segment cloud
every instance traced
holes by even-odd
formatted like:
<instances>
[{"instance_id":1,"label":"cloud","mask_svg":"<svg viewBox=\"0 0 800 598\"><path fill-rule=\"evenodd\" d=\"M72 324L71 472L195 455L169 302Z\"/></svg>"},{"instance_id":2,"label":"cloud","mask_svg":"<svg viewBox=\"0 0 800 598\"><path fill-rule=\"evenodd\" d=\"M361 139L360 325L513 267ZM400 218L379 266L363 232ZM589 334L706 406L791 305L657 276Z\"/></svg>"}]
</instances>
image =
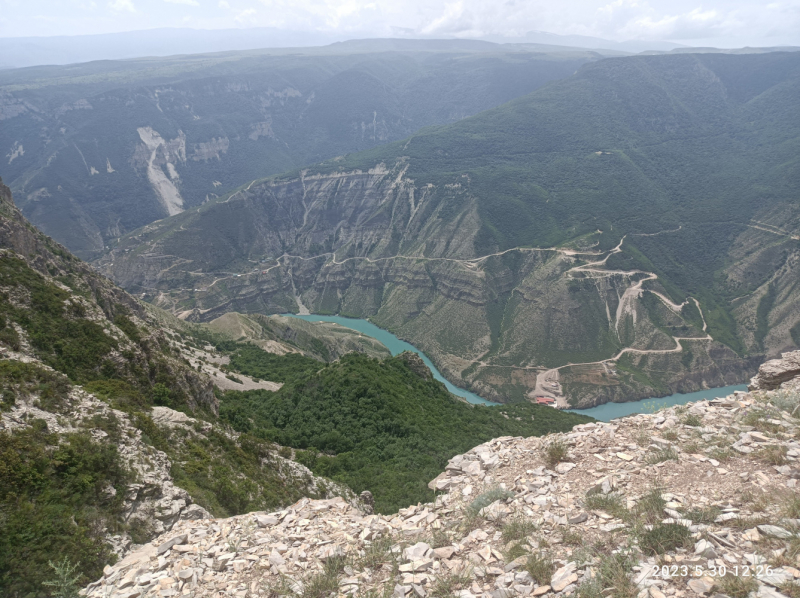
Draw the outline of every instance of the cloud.
<instances>
[{"instance_id":1,"label":"cloud","mask_svg":"<svg viewBox=\"0 0 800 598\"><path fill-rule=\"evenodd\" d=\"M254 9L247 9L238 13L234 19L237 23L242 24L248 24L252 23L253 19L257 14L257 11Z\"/></svg>"},{"instance_id":2,"label":"cloud","mask_svg":"<svg viewBox=\"0 0 800 598\"><path fill-rule=\"evenodd\" d=\"M164 2L174 4L180 4L192 6L199 6L199 3L195 0L164 0Z\"/></svg>"},{"instance_id":3,"label":"cloud","mask_svg":"<svg viewBox=\"0 0 800 598\"><path fill-rule=\"evenodd\" d=\"M227 0L219 0L218 5L219 8L228 9L232 8L231 7Z\"/></svg>"},{"instance_id":4,"label":"cloud","mask_svg":"<svg viewBox=\"0 0 800 598\"><path fill-rule=\"evenodd\" d=\"M132 0L114 0L107 5L114 10L120 12L125 11L135 13L136 11L135 7Z\"/></svg>"}]
</instances>

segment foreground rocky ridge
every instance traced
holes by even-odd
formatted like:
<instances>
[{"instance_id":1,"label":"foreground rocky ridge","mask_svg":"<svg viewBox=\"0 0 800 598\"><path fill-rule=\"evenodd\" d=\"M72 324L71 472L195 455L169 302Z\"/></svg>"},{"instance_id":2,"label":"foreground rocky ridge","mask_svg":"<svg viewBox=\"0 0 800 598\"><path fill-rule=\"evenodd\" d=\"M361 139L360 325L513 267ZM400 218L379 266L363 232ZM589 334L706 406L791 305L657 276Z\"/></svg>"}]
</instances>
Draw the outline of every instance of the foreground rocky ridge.
<instances>
[{"instance_id":1,"label":"foreground rocky ridge","mask_svg":"<svg viewBox=\"0 0 800 598\"><path fill-rule=\"evenodd\" d=\"M105 571L104 577L84 589L83 595L133 598L154 596L392 596L396 598L550 596L645 598L714 596L775 598L797 595L800 577L800 497L797 493L800 421L788 414L800 404L800 396L790 387L770 391L738 392L726 398L695 403L613 421L576 426L572 432L539 438L497 438L450 460L446 470L429 484L440 492L435 503L413 506L388 516L369 514L338 500L302 500L282 511L250 514L227 519L179 522L172 530Z\"/></svg>"}]
</instances>

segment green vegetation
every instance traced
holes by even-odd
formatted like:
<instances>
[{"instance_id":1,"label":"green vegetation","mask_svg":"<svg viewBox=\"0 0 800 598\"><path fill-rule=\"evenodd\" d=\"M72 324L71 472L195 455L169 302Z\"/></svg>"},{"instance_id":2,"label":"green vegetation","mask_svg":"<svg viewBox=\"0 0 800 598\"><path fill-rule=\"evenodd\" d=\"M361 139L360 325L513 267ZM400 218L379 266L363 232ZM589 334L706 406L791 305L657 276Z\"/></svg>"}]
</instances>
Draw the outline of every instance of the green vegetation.
<instances>
[{"instance_id":1,"label":"green vegetation","mask_svg":"<svg viewBox=\"0 0 800 598\"><path fill-rule=\"evenodd\" d=\"M582 583L577 589L577 598L599 598L603 597L616 598L633 598L637 596L639 591L631 576L633 566L637 563L632 555L622 553L602 554L597 570L596 576L592 579Z\"/></svg>"},{"instance_id":2,"label":"green vegetation","mask_svg":"<svg viewBox=\"0 0 800 598\"><path fill-rule=\"evenodd\" d=\"M752 593L758 590L759 585L754 576L744 576L736 575L732 572L729 572L724 576L716 581L714 588L719 592L732 598L746 598Z\"/></svg>"},{"instance_id":3,"label":"green vegetation","mask_svg":"<svg viewBox=\"0 0 800 598\"><path fill-rule=\"evenodd\" d=\"M629 515L623 497L616 493L612 493L604 495L598 492L590 495L586 497L584 503L587 509L604 511L613 516L624 519Z\"/></svg>"},{"instance_id":4,"label":"green vegetation","mask_svg":"<svg viewBox=\"0 0 800 598\"><path fill-rule=\"evenodd\" d=\"M658 449L648 452L646 456L646 461L648 465L653 465L670 460L678 460L679 456L676 450L672 447L668 447L666 448Z\"/></svg>"},{"instance_id":5,"label":"green vegetation","mask_svg":"<svg viewBox=\"0 0 800 598\"><path fill-rule=\"evenodd\" d=\"M86 309L79 301L72 301L69 293L47 282L42 275L31 269L23 259L7 254L0 256L0 287L22 289L29 298L24 307L18 307L11 301L7 292L0 295L0 311L6 319L15 321L24 328L33 348L44 363L64 373L74 381L79 382L98 377L106 355L117 346L117 342L106 334L102 326L86 318Z\"/></svg>"},{"instance_id":6,"label":"green vegetation","mask_svg":"<svg viewBox=\"0 0 800 598\"><path fill-rule=\"evenodd\" d=\"M516 516L506 521L502 528L502 538L505 543L512 541L522 541L533 532L537 529L536 525L531 519L521 516Z\"/></svg>"},{"instance_id":7,"label":"green vegetation","mask_svg":"<svg viewBox=\"0 0 800 598\"><path fill-rule=\"evenodd\" d=\"M513 497L514 493L505 489L497 487L482 493L472 500L467 508L468 514L471 516L475 517L479 515L481 510L499 500L505 500Z\"/></svg>"},{"instance_id":8,"label":"green vegetation","mask_svg":"<svg viewBox=\"0 0 800 598\"><path fill-rule=\"evenodd\" d=\"M37 396L39 405L42 409L53 412L59 412L64 407L68 400L67 394L70 388L68 381L64 376L46 369L36 364L13 360L1 360L0 365L0 411L9 410L14 406L18 398Z\"/></svg>"},{"instance_id":9,"label":"green vegetation","mask_svg":"<svg viewBox=\"0 0 800 598\"><path fill-rule=\"evenodd\" d=\"M645 554L658 555L673 551L678 548L688 548L693 542L691 533L687 527L676 523L656 523L651 528L640 533L638 538L640 548Z\"/></svg>"},{"instance_id":10,"label":"green vegetation","mask_svg":"<svg viewBox=\"0 0 800 598\"><path fill-rule=\"evenodd\" d=\"M551 556L546 551L538 551L529 556L525 565L525 569L539 585L549 585L556 568Z\"/></svg>"},{"instance_id":11,"label":"green vegetation","mask_svg":"<svg viewBox=\"0 0 800 598\"><path fill-rule=\"evenodd\" d=\"M237 345L230 343L223 343L218 346L223 349L233 349L230 359L229 368L252 377L277 382L287 382L291 380L309 378L323 366L319 361L299 353L280 355L266 352L254 345Z\"/></svg>"},{"instance_id":12,"label":"green vegetation","mask_svg":"<svg viewBox=\"0 0 800 598\"><path fill-rule=\"evenodd\" d=\"M276 268L262 281L227 279L228 288L190 297L179 290L188 271L251 271L249 260L263 251L264 236L283 239L285 252L305 256L333 249L338 255L378 259L421 252L431 260L424 264L405 259L391 262L393 271L414 272L414 285L403 276L390 279L355 259L339 270L339 283L320 289L330 272L323 259L306 261L298 290L312 310L369 317L432 352L464 358L485 337L490 344L486 365L463 368L462 380L478 389L490 385L504 397L519 401L530 388L513 377L510 367L525 364L556 366L607 359L636 340L664 348L673 346L667 337L645 338L653 331L700 338L706 322L710 336L745 358L780 349L769 333L769 314L789 313L797 294L782 280L771 281L797 245L793 239L751 228L760 217L794 232L796 199L787 166L797 157L786 140L799 133L794 106L787 98L799 90L798 56L786 52L744 56L702 55L640 56L605 60L585 65L571 77L452 125L426 128L404 141L322 163L309 172L346 178L383 164L388 174L374 179L374 196L366 198L359 189L337 195L335 205L326 189L311 190L321 211L315 226L280 236L271 213L300 207L295 171L264 182L226 203L212 203L124 239L114 258L120 278L138 267L129 250L144 242L147 251L188 260L160 283L194 306L208 308L227 303L250 310L251 294L235 291L256 283L265 311L297 309L278 282L291 264ZM636 325L627 316L610 329L606 310L640 275L608 277L609 288L599 288L590 272L567 277L556 276L554 254L514 251L480 260L481 277L463 278L464 290L472 284L482 299L477 304L442 290L452 284L449 267L436 258L452 259L456 234L474 241L463 256L478 257L516 248L567 246L608 250L625 241L604 265L609 269L649 271L659 276L643 285L684 306L676 314L651 293L641 295L647 316ZM612 379L562 370L567 390L583 402L654 392L668 394L693 371L736 356L714 344L683 340L683 352L658 356L622 355ZM391 185L401 174L425 195L424 209L415 214L422 228L383 222L383 211L401 212ZM377 239L371 246L334 233L356 205L373 225ZM568 318L553 317L566 304L573 306ZM461 314L468 314L475 326L459 326ZM547 290L534 302L528 292L534 288ZM755 360L739 361L743 376ZM714 74L716 85L709 87L702 73Z\"/></svg>"},{"instance_id":13,"label":"green vegetation","mask_svg":"<svg viewBox=\"0 0 800 598\"><path fill-rule=\"evenodd\" d=\"M50 580L43 582L43 586L53 588L52 592L53 598L78 598L80 588L78 584L81 575L76 573L80 563L71 563L67 557L64 557L56 563L49 561L48 566L54 571L54 578Z\"/></svg>"},{"instance_id":14,"label":"green vegetation","mask_svg":"<svg viewBox=\"0 0 800 598\"><path fill-rule=\"evenodd\" d=\"M80 563L79 578L81 586L101 576L104 565L115 560L105 541L102 529L119 529L119 513L130 476L122 465L115 446L94 441L88 431L59 435L50 433L44 420L36 420L30 428L8 432L0 431L0 594L7 596L37 595L43 582L54 577L47 563L59 555L68 555L73 562Z\"/></svg>"},{"instance_id":15,"label":"green vegetation","mask_svg":"<svg viewBox=\"0 0 800 598\"><path fill-rule=\"evenodd\" d=\"M66 129L47 158L42 156L26 163L16 159L3 169L11 187L20 190L28 180L35 188L59 189L59 197L42 196L40 207L31 210L34 224L47 227L55 237L84 258L97 255L97 242L89 231L101 231L105 245L115 236L103 222L118 222L120 230L129 231L163 217L163 210L156 201L126 202L129 197L152 197L153 191L147 180L123 169L138 138L137 127L150 126L167 141L175 138L179 129L194 143L212 144L223 138L226 149L208 154L189 145L189 160L174 162L182 181L180 192L187 206L200 206L209 192L229 194L250 181L403 138L422 127L450 122L521 96L552 80L569 76L582 64L597 57L594 52L549 56L540 51L466 52L457 41L449 49L440 44L432 53L424 41L411 42L402 53L377 41L370 48L354 47L345 53L316 48L310 53L230 52L225 55L201 55L125 61L100 61L75 68L52 66L0 76L0 94L8 94L12 103L32 107L14 115L13 124L2 137L4 147L19 141L29 156L32 147L43 147L38 135L43 121L50 130ZM138 90L166 85L162 105L181 105L180 110L152 116L151 102L141 97ZM271 104L269 122L250 98L253 93L268 98L287 88L292 93ZM83 158L102 172L88 186L73 175L77 168L85 169ZM219 130L193 119L180 102L189 98L194 109L210 117ZM71 105L82 99L93 109L61 111L54 106ZM122 113L111 105L121 99L128 108ZM243 76L252 80L245 90L237 86ZM91 206L101 206L108 216L102 218ZM330 246L327 238L313 248L319 250ZM106 159L116 171L111 177L106 172ZM369 121L369 132L353 134ZM372 126L374 110L379 118ZM220 236L233 232L222 228ZM27 193L19 196L27 203Z\"/></svg>"},{"instance_id":16,"label":"green vegetation","mask_svg":"<svg viewBox=\"0 0 800 598\"><path fill-rule=\"evenodd\" d=\"M442 471L448 459L494 437L505 435L533 435L570 429L575 424L590 421L586 417L527 404L493 407L471 406L457 400L447 392L442 384L414 373L401 357L381 361L357 354L348 354L338 362L326 365L300 356L277 357L259 350L244 349L248 360L232 359L230 364L245 363L248 372L273 380L278 374L286 384L278 391L227 392L221 400L220 417L239 431L297 449L297 459L316 473L344 483L357 492L369 489L374 494L377 511L386 513L419 501L430 501L433 495L426 483Z\"/></svg>"},{"instance_id":17,"label":"green vegetation","mask_svg":"<svg viewBox=\"0 0 800 598\"><path fill-rule=\"evenodd\" d=\"M547 444L544 450L545 462L550 469L552 469L559 463L568 459L568 447L566 443L557 439L556 441L552 441Z\"/></svg>"}]
</instances>

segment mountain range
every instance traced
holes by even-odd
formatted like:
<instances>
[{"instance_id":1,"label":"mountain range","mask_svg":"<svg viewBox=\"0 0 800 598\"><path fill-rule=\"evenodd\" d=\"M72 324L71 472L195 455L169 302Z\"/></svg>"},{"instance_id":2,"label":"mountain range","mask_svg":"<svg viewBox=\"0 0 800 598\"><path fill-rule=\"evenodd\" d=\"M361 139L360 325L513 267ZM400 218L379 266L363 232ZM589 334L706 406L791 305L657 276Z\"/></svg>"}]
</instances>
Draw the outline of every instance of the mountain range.
<instances>
[{"instance_id":1,"label":"mountain range","mask_svg":"<svg viewBox=\"0 0 800 598\"><path fill-rule=\"evenodd\" d=\"M270 50L120 61L102 61L62 67L36 67L0 72L0 142L4 174L24 214L37 226L83 258L97 257L111 240L144 225L215 198L249 181L406 137L422 127L452 122L525 94L550 81L571 75L581 64L602 56L587 50L544 53L473 41L359 40L304 50Z\"/></svg>"},{"instance_id":2,"label":"mountain range","mask_svg":"<svg viewBox=\"0 0 800 598\"><path fill-rule=\"evenodd\" d=\"M798 345L798 189L800 53L776 52L750 55L688 54L611 58L584 64L576 73L508 103L453 124L425 129L406 139L249 184L232 193L127 235L96 265L124 287L183 317L205 321L228 311L276 313L308 308L315 312L366 317L422 348L449 379L497 400L522 400L556 387L579 406L737 383L747 379L761 358Z\"/></svg>"}]
</instances>

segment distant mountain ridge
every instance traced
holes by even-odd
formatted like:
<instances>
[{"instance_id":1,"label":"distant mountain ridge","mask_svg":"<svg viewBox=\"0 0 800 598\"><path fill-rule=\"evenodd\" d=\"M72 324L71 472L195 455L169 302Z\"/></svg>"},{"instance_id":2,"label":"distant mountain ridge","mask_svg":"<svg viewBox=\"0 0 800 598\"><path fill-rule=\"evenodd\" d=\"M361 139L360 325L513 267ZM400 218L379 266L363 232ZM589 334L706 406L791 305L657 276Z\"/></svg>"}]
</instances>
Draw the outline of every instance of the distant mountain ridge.
<instances>
[{"instance_id":1,"label":"distant mountain ridge","mask_svg":"<svg viewBox=\"0 0 800 598\"><path fill-rule=\"evenodd\" d=\"M95 257L116 237L153 221L203 203L255 179L403 138L425 126L452 122L519 97L551 81L569 76L583 63L603 58L599 53L582 50L547 54L520 48L509 50L490 42L449 40L362 40L302 52L273 50L110 62L106 61L61 67L39 67L0 72L0 167L23 212L35 225L85 259Z\"/></svg>"},{"instance_id":2,"label":"distant mountain ridge","mask_svg":"<svg viewBox=\"0 0 800 598\"><path fill-rule=\"evenodd\" d=\"M422 348L450 380L498 400L518 400L548 391L547 380L556 380L576 406L742 383L764 354L772 355L800 344L799 250L800 212L796 196L800 174L800 123L795 106L800 93L800 53L740 55L701 54L613 58L582 66L574 76L456 124L428 129L402 141L253 184L219 201L149 226L125 238L98 266L122 285L185 317L206 320L231 310L266 313L297 310L294 292L311 311L366 317Z\"/></svg>"},{"instance_id":3,"label":"distant mountain ridge","mask_svg":"<svg viewBox=\"0 0 800 598\"><path fill-rule=\"evenodd\" d=\"M86 35L0 38L0 68L19 68L32 66L68 64L98 60L117 60L152 56L157 57L274 48L290 48L295 52L305 52L312 48L359 39L381 41L387 38L373 38L369 31L345 36L335 33L296 31L265 27L235 29L203 30L187 28L162 28L106 34ZM540 32L531 32L521 38L505 38L501 36L489 36L482 39L498 44L531 43L569 48L604 49L631 52L647 50L669 50L681 45L668 42L654 41L617 42L589 36L566 36ZM402 43L424 43L432 38L410 36L393 38ZM449 38L434 40L451 43L462 41L467 44L477 40Z\"/></svg>"}]
</instances>

